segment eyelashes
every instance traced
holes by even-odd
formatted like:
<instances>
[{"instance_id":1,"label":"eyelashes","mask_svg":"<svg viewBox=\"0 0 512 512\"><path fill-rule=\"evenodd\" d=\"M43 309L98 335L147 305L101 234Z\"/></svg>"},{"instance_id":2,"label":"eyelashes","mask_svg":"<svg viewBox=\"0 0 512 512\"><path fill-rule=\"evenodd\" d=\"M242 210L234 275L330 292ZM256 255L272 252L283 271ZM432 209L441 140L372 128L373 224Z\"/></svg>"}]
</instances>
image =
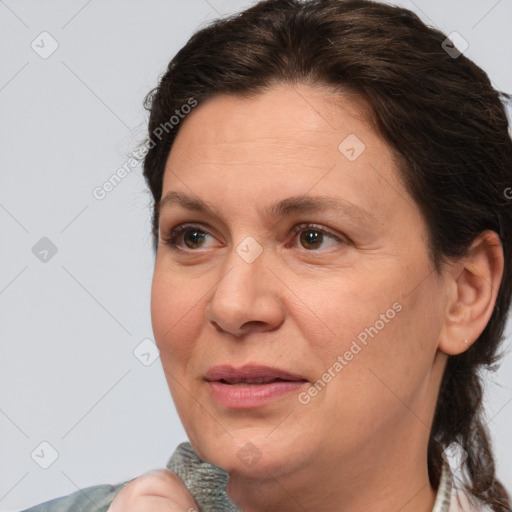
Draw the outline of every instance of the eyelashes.
<instances>
[{"instance_id":1,"label":"eyelashes","mask_svg":"<svg viewBox=\"0 0 512 512\"><path fill-rule=\"evenodd\" d=\"M162 243L167 246L172 250L187 252L198 252L197 249L205 249L204 245L196 245L201 244L210 237L214 240L216 239L209 232L199 225L184 223L171 228L165 235L162 235ZM323 226L310 223L303 223L295 226L290 233L293 242L298 234L302 234L306 233L307 237L301 237L299 243L304 250L310 252L322 250L315 245L319 243L323 244L326 240L335 245L347 245L350 241L347 237L335 233ZM298 245L291 245L287 241L286 248L294 248ZM187 240L187 235L193 235L188 240L191 246L185 243Z\"/></svg>"}]
</instances>

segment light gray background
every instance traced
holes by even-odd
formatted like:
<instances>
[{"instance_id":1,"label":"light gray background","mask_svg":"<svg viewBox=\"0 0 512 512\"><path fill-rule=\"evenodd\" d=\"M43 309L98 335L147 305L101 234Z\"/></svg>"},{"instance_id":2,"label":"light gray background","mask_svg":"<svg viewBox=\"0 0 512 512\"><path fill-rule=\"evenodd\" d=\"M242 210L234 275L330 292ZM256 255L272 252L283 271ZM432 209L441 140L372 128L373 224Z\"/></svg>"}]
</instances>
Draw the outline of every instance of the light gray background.
<instances>
[{"instance_id":1,"label":"light gray background","mask_svg":"<svg viewBox=\"0 0 512 512\"><path fill-rule=\"evenodd\" d=\"M150 235L150 199L138 167L101 201L94 198L91 190L105 182L125 161L143 136L146 119L141 102L171 58L197 28L216 17L242 9L251 2L219 0L152 0L148 1L96 0L49 1L0 0L1 67L0 72L0 128L1 152L0 219L2 243L0 273L1 348L0 361L0 511L15 511L96 483L117 483L164 465L179 442L187 440L169 395L159 360L146 367L132 353L143 339L152 338L149 305L153 260ZM498 88L512 93L512 32L512 0L403 1L399 2L445 32L457 31L470 43L466 54L483 67ZM512 492L512 357L510 353L488 387L488 416L496 448L499 476ZM40 238L49 237L59 251L44 264L31 251ZM33 40L43 51L39 35L46 30L60 46L45 60L30 47ZM47 469L42 469L30 456L43 463L52 453L39 444L46 440L58 453L58 459ZM50 49L51 40L45 39L44 50Z\"/></svg>"}]
</instances>

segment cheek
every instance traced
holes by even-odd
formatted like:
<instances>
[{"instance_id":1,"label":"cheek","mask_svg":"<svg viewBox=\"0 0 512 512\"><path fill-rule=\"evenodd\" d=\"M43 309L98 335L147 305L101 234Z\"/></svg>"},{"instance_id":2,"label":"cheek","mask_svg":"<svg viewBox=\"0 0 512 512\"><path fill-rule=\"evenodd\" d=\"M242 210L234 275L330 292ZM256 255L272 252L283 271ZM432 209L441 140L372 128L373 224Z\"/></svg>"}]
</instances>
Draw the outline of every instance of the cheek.
<instances>
[{"instance_id":1,"label":"cheek","mask_svg":"<svg viewBox=\"0 0 512 512\"><path fill-rule=\"evenodd\" d=\"M200 306L201 293L199 288L191 285L190 279L181 279L178 273L165 270L157 263L153 277L151 296L151 319L156 343L160 351L162 361L165 366L183 361L189 358L194 339L196 339L202 326Z\"/></svg>"},{"instance_id":2,"label":"cheek","mask_svg":"<svg viewBox=\"0 0 512 512\"><path fill-rule=\"evenodd\" d=\"M388 271L387 279L367 273L363 275L352 272L344 272L339 279L330 278L328 282L321 282L319 286L309 286L304 290L304 282L296 284L296 290L301 285L305 304L308 308L303 307L295 308L296 322L301 325L305 339L324 355L325 363L350 349L353 341L358 341L362 347L366 341L385 333L398 315L397 309L402 309L399 303L400 295L395 284L391 279Z\"/></svg>"},{"instance_id":3,"label":"cheek","mask_svg":"<svg viewBox=\"0 0 512 512\"><path fill-rule=\"evenodd\" d=\"M397 288L396 295L388 294L388 304L385 300L377 312L366 318L366 325L356 334L352 336L352 342L348 354L352 359L344 370L343 382L339 381L345 395L356 396L360 406L376 412L383 422L392 420L393 415L408 414L413 411L421 418L425 416L424 406L427 402L432 383L431 375L436 353L438 335L442 325L442 313L438 303L431 298L439 295L434 284L425 283L422 288L407 296L400 296ZM362 349L353 349L354 343ZM357 355L349 355L353 351L358 351ZM354 402L353 406L357 409L358 405Z\"/></svg>"},{"instance_id":4,"label":"cheek","mask_svg":"<svg viewBox=\"0 0 512 512\"><path fill-rule=\"evenodd\" d=\"M354 319L349 327L347 319L347 333L351 328L351 335L338 337L338 349L328 354L328 358L323 360L323 374L318 374L318 379L324 382L329 381L325 386L319 384L320 391L311 402L311 414L316 411L315 422L322 414L327 438L332 436L332 443L345 443L349 446L360 446L361 435L368 437L373 433L378 436L385 430L395 428L397 423L402 421L414 425L419 419L427 418L425 405L428 395L433 354L418 349L420 338L413 328L415 316L406 302L395 309L383 309L384 317L388 322L373 314ZM343 425L343 439L339 438L341 425Z\"/></svg>"},{"instance_id":5,"label":"cheek","mask_svg":"<svg viewBox=\"0 0 512 512\"><path fill-rule=\"evenodd\" d=\"M435 355L437 338L441 323L441 311L439 305L430 298L440 295L436 283L426 281L411 294L406 272L389 269L383 272L356 276L345 275L339 282L333 281L322 286L320 292L309 288L307 304L312 306L307 317L299 314L296 318L309 345L310 351L317 359L314 367L318 378L322 378L322 373L329 371L343 378L333 378L336 384L327 386L333 390L342 388L369 403L378 403L381 396L388 396L390 392L378 377L394 390L411 389L420 384L429 372Z\"/></svg>"}]
</instances>

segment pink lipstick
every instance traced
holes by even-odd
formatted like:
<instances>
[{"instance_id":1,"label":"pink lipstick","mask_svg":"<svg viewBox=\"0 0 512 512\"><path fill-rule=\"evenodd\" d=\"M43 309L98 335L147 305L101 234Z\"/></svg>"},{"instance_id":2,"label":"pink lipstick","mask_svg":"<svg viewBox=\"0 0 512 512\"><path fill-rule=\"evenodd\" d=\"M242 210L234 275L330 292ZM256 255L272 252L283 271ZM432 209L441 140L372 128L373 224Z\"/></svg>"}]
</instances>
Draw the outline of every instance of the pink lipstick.
<instances>
[{"instance_id":1,"label":"pink lipstick","mask_svg":"<svg viewBox=\"0 0 512 512\"><path fill-rule=\"evenodd\" d=\"M205 379L208 383L213 399L222 406L233 409L248 409L261 407L285 395L299 391L308 381L301 376L281 369L258 365L247 365L237 369L227 364L210 368L205 375Z\"/></svg>"}]
</instances>

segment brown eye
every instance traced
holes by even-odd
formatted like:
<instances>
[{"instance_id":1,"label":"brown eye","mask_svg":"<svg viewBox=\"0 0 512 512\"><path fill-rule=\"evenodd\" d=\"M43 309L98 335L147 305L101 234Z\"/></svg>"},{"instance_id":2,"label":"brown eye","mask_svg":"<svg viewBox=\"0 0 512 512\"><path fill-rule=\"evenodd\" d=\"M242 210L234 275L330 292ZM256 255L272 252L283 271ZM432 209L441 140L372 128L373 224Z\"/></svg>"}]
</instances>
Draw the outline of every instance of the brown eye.
<instances>
[{"instance_id":1,"label":"brown eye","mask_svg":"<svg viewBox=\"0 0 512 512\"><path fill-rule=\"evenodd\" d=\"M204 243L207 236L212 236L198 226L182 224L184 225L179 225L169 231L167 235L162 237L163 243L174 250L182 249L185 250L193 250L202 248L205 244Z\"/></svg>"},{"instance_id":2,"label":"brown eye","mask_svg":"<svg viewBox=\"0 0 512 512\"><path fill-rule=\"evenodd\" d=\"M338 235L321 226L310 224L302 224L297 226L293 230L293 236L299 240L300 246L308 251L318 251L322 249L328 249L334 246L347 245L350 240L342 235Z\"/></svg>"},{"instance_id":3,"label":"brown eye","mask_svg":"<svg viewBox=\"0 0 512 512\"><path fill-rule=\"evenodd\" d=\"M304 248L309 249L318 249L322 244L324 237L322 232L318 230L314 229L310 229L306 230L303 230L300 235L300 241Z\"/></svg>"},{"instance_id":4,"label":"brown eye","mask_svg":"<svg viewBox=\"0 0 512 512\"><path fill-rule=\"evenodd\" d=\"M183 233L183 237L185 245L189 248L194 249L199 247L204 240L206 234L200 230L194 229L186 229Z\"/></svg>"}]
</instances>

